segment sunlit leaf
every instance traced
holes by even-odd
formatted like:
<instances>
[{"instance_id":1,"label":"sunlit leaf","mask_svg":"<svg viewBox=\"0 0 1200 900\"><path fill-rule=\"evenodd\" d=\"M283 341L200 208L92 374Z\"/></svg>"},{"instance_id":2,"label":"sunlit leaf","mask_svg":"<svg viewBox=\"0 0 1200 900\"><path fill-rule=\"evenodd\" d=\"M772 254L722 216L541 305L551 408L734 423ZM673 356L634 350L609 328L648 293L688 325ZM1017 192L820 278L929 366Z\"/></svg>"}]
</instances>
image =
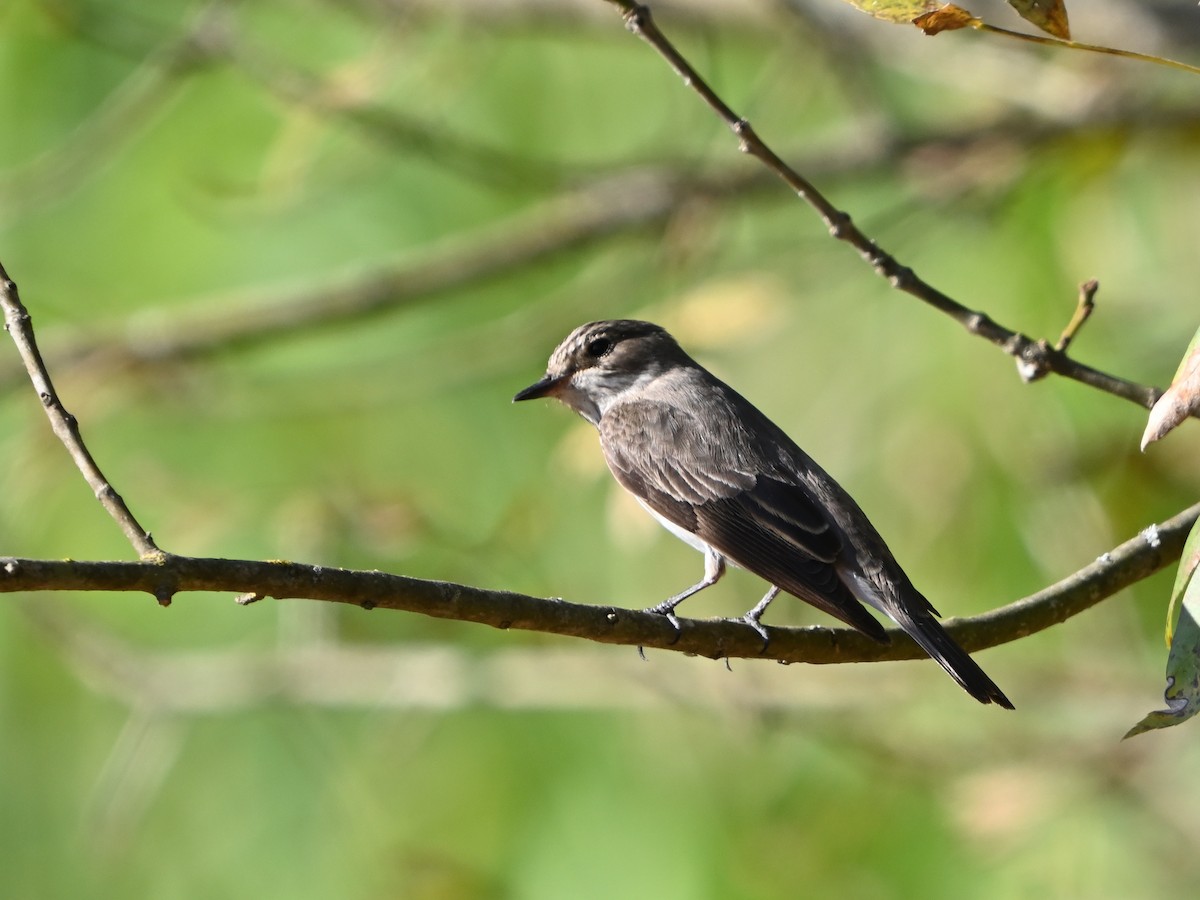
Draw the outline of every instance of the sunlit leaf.
<instances>
[{"instance_id":1,"label":"sunlit leaf","mask_svg":"<svg viewBox=\"0 0 1200 900\"><path fill-rule=\"evenodd\" d=\"M1152 730L1178 725L1192 717L1200 710L1200 627L1197 623L1193 608L1200 605L1200 590L1191 587L1185 600L1167 664L1167 687L1164 694L1167 708L1151 712L1126 733L1126 738Z\"/></svg>"},{"instance_id":2,"label":"sunlit leaf","mask_svg":"<svg viewBox=\"0 0 1200 900\"><path fill-rule=\"evenodd\" d=\"M924 14L937 10L945 5L937 0L845 0L859 9L877 18L890 22L908 24Z\"/></svg>"},{"instance_id":3,"label":"sunlit leaf","mask_svg":"<svg viewBox=\"0 0 1200 900\"><path fill-rule=\"evenodd\" d=\"M1009 4L1025 19L1050 34L1063 40L1071 40L1067 13L1064 0L1008 0Z\"/></svg>"},{"instance_id":4,"label":"sunlit leaf","mask_svg":"<svg viewBox=\"0 0 1200 900\"><path fill-rule=\"evenodd\" d=\"M1169 647L1172 643L1175 627L1176 611L1183 599L1196 569L1200 562L1200 520L1191 529L1182 553L1171 595L1166 624L1166 642Z\"/></svg>"},{"instance_id":5,"label":"sunlit leaf","mask_svg":"<svg viewBox=\"0 0 1200 900\"><path fill-rule=\"evenodd\" d=\"M1142 437L1141 446L1143 450L1151 443L1160 439L1188 417L1200 411L1200 329L1192 339L1170 387L1155 404L1149 415L1147 426Z\"/></svg>"},{"instance_id":6,"label":"sunlit leaf","mask_svg":"<svg viewBox=\"0 0 1200 900\"><path fill-rule=\"evenodd\" d=\"M1170 648L1166 670L1165 709L1151 712L1125 734L1126 738L1151 730L1177 725L1200 712L1200 598L1200 579L1193 577L1200 560L1200 521L1191 530L1183 552L1172 594L1167 627ZM1172 633L1172 612L1179 606L1179 620Z\"/></svg>"},{"instance_id":7,"label":"sunlit leaf","mask_svg":"<svg viewBox=\"0 0 1200 900\"><path fill-rule=\"evenodd\" d=\"M913 24L920 28L928 35L935 35L941 32L976 26L981 24L981 20L974 16L968 11L953 4L949 4L939 9L919 16L913 20Z\"/></svg>"}]
</instances>

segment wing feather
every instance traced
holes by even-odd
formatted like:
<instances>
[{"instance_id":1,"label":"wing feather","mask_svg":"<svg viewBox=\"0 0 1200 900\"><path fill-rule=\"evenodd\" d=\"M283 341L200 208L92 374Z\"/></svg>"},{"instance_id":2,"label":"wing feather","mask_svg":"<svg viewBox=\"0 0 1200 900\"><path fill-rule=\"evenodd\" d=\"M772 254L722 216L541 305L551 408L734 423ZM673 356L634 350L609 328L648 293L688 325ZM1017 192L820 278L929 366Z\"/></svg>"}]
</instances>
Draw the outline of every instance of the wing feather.
<instances>
[{"instance_id":1,"label":"wing feather","mask_svg":"<svg viewBox=\"0 0 1200 900\"><path fill-rule=\"evenodd\" d=\"M601 441L608 465L619 482L661 516L701 538L729 560L878 640L886 640L882 626L858 601L838 576L837 564L843 553L842 539L805 483L785 480L786 474L762 459L728 453L731 446L747 447L742 436L720 434L721 421L700 423L674 405L636 401L615 405L606 411L600 422Z\"/></svg>"}]
</instances>

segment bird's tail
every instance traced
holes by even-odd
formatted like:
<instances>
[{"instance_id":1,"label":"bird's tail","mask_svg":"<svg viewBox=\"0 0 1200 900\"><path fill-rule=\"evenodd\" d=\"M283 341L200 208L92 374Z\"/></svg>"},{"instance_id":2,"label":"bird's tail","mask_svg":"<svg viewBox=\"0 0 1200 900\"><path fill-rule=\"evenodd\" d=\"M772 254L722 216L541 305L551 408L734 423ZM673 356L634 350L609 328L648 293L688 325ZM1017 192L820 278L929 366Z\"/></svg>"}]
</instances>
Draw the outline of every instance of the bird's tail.
<instances>
[{"instance_id":1,"label":"bird's tail","mask_svg":"<svg viewBox=\"0 0 1200 900\"><path fill-rule=\"evenodd\" d=\"M960 645L950 636L932 614L923 610L914 614L907 612L891 615L900 627L962 687L966 691L981 703L995 703L1007 709L1014 709L1013 705L1003 692Z\"/></svg>"}]
</instances>

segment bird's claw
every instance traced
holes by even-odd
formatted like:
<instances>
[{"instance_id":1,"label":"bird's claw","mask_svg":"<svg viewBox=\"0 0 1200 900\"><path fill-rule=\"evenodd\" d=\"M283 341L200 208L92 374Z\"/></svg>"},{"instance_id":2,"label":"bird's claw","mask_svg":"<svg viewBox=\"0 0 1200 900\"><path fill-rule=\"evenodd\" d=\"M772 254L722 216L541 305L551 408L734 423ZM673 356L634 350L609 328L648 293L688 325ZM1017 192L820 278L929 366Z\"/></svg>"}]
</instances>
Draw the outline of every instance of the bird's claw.
<instances>
[{"instance_id":1,"label":"bird's claw","mask_svg":"<svg viewBox=\"0 0 1200 900\"><path fill-rule=\"evenodd\" d=\"M678 641L682 633L682 627L679 619L673 611L676 604L666 602L644 610L644 612L664 616L675 629L675 636L671 643L672 645Z\"/></svg>"},{"instance_id":2,"label":"bird's claw","mask_svg":"<svg viewBox=\"0 0 1200 900\"><path fill-rule=\"evenodd\" d=\"M653 614L666 615L670 615L678 604L673 597L656 605L644 609L644 612Z\"/></svg>"},{"instance_id":3,"label":"bird's claw","mask_svg":"<svg viewBox=\"0 0 1200 900\"><path fill-rule=\"evenodd\" d=\"M762 638L763 644L759 654L762 655L766 653L770 644L770 636L766 627L760 622L759 617L750 612L738 618L729 619L730 622L748 625Z\"/></svg>"},{"instance_id":4,"label":"bird's claw","mask_svg":"<svg viewBox=\"0 0 1200 900\"><path fill-rule=\"evenodd\" d=\"M673 612L666 613L666 617L675 629L675 637L671 644L673 644L677 642L682 633L682 627L680 621Z\"/></svg>"}]
</instances>

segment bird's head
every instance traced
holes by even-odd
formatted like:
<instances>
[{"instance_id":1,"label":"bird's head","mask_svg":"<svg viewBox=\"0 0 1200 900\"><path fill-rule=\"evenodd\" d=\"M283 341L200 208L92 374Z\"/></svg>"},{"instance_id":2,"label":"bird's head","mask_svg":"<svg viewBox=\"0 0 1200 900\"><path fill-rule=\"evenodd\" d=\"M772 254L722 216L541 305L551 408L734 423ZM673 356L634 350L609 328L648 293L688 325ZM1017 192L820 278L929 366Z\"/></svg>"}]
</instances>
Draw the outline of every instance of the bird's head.
<instances>
[{"instance_id":1,"label":"bird's head","mask_svg":"<svg viewBox=\"0 0 1200 900\"><path fill-rule=\"evenodd\" d=\"M554 397L578 412L591 423L597 424L605 409L623 393L634 387L648 382L689 359L671 335L658 325L638 320L610 320L588 323L577 328L561 342L551 355L543 378L518 393L513 402L544 397Z\"/></svg>"}]
</instances>

